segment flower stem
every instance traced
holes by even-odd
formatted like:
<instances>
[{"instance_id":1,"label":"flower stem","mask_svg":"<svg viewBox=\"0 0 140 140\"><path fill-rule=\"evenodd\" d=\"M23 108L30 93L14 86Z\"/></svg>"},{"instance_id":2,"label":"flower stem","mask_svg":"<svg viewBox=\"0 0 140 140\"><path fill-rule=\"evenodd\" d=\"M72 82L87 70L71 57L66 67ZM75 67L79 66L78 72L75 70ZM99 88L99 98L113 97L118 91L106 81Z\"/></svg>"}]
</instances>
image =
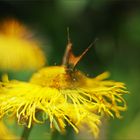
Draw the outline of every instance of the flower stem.
<instances>
[{"instance_id":1,"label":"flower stem","mask_svg":"<svg viewBox=\"0 0 140 140\"><path fill-rule=\"evenodd\" d=\"M60 132L56 131L52 132L51 139L52 140L76 140L75 135L73 130L70 126L66 128L66 134L60 134Z\"/></svg>"},{"instance_id":2,"label":"flower stem","mask_svg":"<svg viewBox=\"0 0 140 140\"><path fill-rule=\"evenodd\" d=\"M28 129L28 128L25 127L22 134L21 139L22 140L28 140L30 133L32 129L32 127Z\"/></svg>"}]
</instances>

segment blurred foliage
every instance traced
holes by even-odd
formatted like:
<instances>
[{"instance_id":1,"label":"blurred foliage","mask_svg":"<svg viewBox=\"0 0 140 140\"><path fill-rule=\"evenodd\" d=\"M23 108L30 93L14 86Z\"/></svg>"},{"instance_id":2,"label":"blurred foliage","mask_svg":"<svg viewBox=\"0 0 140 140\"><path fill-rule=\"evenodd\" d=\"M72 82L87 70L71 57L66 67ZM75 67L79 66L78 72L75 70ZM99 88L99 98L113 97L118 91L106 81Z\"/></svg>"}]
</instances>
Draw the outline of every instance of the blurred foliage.
<instances>
[{"instance_id":1,"label":"blurred foliage","mask_svg":"<svg viewBox=\"0 0 140 140\"><path fill-rule=\"evenodd\" d=\"M140 64L139 60L140 58L140 1L136 0L22 0L18 1L14 0L0 0L0 19L3 19L7 17L14 17L21 20L33 30L37 38L41 39L43 48L46 53L49 65L57 65L61 64L61 62L67 41L67 35L66 28L69 27L70 29L70 35L74 46L73 49L76 55L81 53L95 38L99 39L95 46L88 53L82 60L78 66L78 68L91 76L94 76L106 70L111 72L111 77L112 79L125 82L130 92L130 96L126 96L128 103L128 111L122 114L124 119L120 120L115 119L110 122L110 120L106 125L108 129L104 129L105 136L100 135L102 139L112 140L116 139L140 139L139 127L140 121L140 103L139 105L140 93L139 95L140 87L139 85L140 81L140 70L139 72ZM34 128L31 134L31 137L35 137L39 139L44 139L44 135L49 135L45 130L46 126L39 126ZM13 72L11 77L19 79L28 80L29 76L31 72L22 72L17 74ZM82 136L81 140L88 140L88 137L85 136L85 138ZM40 135L42 137L36 137Z\"/></svg>"}]
</instances>

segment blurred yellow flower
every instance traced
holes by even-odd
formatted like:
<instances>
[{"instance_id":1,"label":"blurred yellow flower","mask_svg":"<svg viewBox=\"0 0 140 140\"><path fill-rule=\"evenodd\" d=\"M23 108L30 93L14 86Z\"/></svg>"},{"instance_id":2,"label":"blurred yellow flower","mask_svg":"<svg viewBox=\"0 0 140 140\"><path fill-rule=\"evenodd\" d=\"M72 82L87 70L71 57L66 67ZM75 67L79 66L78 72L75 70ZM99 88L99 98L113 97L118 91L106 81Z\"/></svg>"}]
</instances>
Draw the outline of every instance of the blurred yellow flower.
<instances>
[{"instance_id":1,"label":"blurred yellow flower","mask_svg":"<svg viewBox=\"0 0 140 140\"><path fill-rule=\"evenodd\" d=\"M19 139L10 132L2 121L0 121L0 139L3 140L13 140L11 139L15 140L17 140Z\"/></svg>"},{"instance_id":2,"label":"blurred yellow flower","mask_svg":"<svg viewBox=\"0 0 140 140\"><path fill-rule=\"evenodd\" d=\"M126 105L125 101L122 96L128 92L125 89L125 85L122 83L109 80L104 80L108 77L108 73L106 72L94 78L90 78L80 71L75 69L76 64L77 64L85 52L80 56L76 57L72 54L70 44L68 44L62 66L52 66L44 68L39 71L32 76L29 82L11 81L6 80L0 83L0 115L1 119L4 115L11 113L16 115L19 124L27 125L29 129L34 122L39 123L44 123L47 118L50 122L50 127L56 129L61 132L64 132L67 124L72 126L77 133L82 126L87 126L92 133L97 137L99 132L99 126L101 123L101 117L105 115L114 117L115 116L119 118L121 117L120 112L126 110Z\"/></svg>"},{"instance_id":3,"label":"blurred yellow flower","mask_svg":"<svg viewBox=\"0 0 140 140\"><path fill-rule=\"evenodd\" d=\"M21 25L19 22L14 19L10 19L5 21L0 24L0 69L3 70L13 70L36 69L42 67L45 63L45 57L43 53L39 47L41 45L37 41L32 39L32 36L25 26Z\"/></svg>"}]
</instances>

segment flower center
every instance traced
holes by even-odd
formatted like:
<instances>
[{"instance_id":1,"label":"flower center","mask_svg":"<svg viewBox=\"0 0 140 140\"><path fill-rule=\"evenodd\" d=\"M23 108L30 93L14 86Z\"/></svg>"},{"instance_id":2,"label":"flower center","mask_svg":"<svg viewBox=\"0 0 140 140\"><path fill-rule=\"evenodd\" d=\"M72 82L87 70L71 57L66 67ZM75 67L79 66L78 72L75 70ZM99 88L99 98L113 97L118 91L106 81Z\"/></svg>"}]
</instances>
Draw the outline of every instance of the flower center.
<instances>
[{"instance_id":1,"label":"flower center","mask_svg":"<svg viewBox=\"0 0 140 140\"><path fill-rule=\"evenodd\" d=\"M84 79L83 77L86 77L79 72L80 71L68 72L67 69L63 66L50 66L52 67L47 67L43 69L42 69L38 72L33 75L30 81L31 83L38 84L42 86L51 87L59 89L70 88L74 88L83 83Z\"/></svg>"}]
</instances>

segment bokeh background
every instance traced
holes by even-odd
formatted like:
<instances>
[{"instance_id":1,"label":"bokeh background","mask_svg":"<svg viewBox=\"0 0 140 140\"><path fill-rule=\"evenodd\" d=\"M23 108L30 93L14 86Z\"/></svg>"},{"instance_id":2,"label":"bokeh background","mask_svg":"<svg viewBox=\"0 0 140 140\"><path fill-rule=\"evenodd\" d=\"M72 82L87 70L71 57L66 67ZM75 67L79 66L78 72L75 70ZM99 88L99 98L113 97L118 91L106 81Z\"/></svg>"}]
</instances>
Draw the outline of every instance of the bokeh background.
<instances>
[{"instance_id":1,"label":"bokeh background","mask_svg":"<svg viewBox=\"0 0 140 140\"><path fill-rule=\"evenodd\" d=\"M140 0L50 0L52 1L44 0L0 0L0 20L10 17L14 17L21 21L33 31L34 37L42 42L42 47L46 55L47 61L47 65L60 65L65 49L67 42L67 32L66 28L70 27L70 36L73 43L73 50L76 55L80 54L95 38L99 38L96 44L84 57L77 67L91 76L95 76L104 71L110 71L112 79L125 82L130 93L129 95L125 96L128 104L128 109L126 112L122 113L123 117L121 120L115 119L105 120L102 129L100 139L107 140L126 140L131 139L136 140L140 139L140 92L139 94L140 88L140 39ZM44 140L50 134L45 132L48 126L39 125L34 127L33 131L31 133L30 139L40 139ZM28 80L32 72L19 72L17 73L12 73L11 77L21 80ZM91 140L93 139L87 132L80 134L75 138L69 137L70 140ZM14 133L20 134L22 130L16 124L10 128ZM62 140L62 138L57 137L57 139Z\"/></svg>"}]
</instances>

